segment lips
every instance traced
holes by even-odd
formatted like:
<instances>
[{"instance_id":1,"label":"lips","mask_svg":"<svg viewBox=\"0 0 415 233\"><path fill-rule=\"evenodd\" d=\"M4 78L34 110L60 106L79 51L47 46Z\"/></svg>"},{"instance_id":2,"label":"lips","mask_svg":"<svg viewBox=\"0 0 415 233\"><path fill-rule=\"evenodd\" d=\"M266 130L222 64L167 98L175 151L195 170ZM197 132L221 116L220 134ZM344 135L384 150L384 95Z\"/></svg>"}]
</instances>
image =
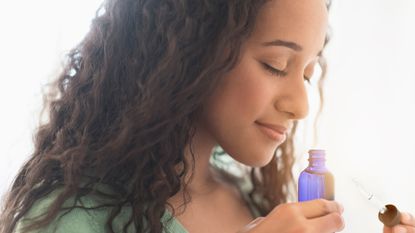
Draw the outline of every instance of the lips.
<instances>
[{"instance_id":1,"label":"lips","mask_svg":"<svg viewBox=\"0 0 415 233\"><path fill-rule=\"evenodd\" d=\"M255 122L258 126L258 127L264 135L265 135L273 141L277 141L281 142L285 141L287 129L284 127L280 125L266 123L260 122Z\"/></svg>"},{"instance_id":2,"label":"lips","mask_svg":"<svg viewBox=\"0 0 415 233\"><path fill-rule=\"evenodd\" d=\"M256 121L257 124L264 127L268 128L277 132L281 134L286 134L288 129L283 126L276 124L272 124L260 122Z\"/></svg>"}]
</instances>

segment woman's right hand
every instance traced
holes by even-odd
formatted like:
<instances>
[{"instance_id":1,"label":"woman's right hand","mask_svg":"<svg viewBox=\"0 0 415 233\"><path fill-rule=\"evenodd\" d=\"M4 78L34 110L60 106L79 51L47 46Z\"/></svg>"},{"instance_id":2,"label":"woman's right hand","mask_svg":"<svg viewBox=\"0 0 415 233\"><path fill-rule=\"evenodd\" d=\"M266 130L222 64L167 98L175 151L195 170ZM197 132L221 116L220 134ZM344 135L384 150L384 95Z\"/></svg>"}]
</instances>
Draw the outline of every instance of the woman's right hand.
<instances>
[{"instance_id":1,"label":"woman's right hand","mask_svg":"<svg viewBox=\"0 0 415 233\"><path fill-rule=\"evenodd\" d=\"M342 216L343 208L338 202L321 199L309 201L294 203L281 204L274 208L267 216L258 218L253 221L238 232L239 233L332 233L341 231L344 227L344 222Z\"/></svg>"}]
</instances>

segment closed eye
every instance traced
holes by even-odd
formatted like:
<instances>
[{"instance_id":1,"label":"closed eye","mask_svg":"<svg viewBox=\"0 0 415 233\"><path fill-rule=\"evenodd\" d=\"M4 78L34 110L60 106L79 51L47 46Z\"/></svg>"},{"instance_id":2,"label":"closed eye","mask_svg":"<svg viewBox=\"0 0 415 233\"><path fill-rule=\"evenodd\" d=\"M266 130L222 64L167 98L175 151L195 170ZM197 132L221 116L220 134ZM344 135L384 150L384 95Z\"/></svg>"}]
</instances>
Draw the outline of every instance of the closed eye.
<instances>
[{"instance_id":1,"label":"closed eye","mask_svg":"<svg viewBox=\"0 0 415 233\"><path fill-rule=\"evenodd\" d=\"M279 76L283 76L282 77L287 75L287 72L277 69L271 66L266 63L261 63L263 67L273 75Z\"/></svg>"},{"instance_id":2,"label":"closed eye","mask_svg":"<svg viewBox=\"0 0 415 233\"><path fill-rule=\"evenodd\" d=\"M281 77L283 77L287 75L287 72L285 71L280 70L275 68L271 66L266 63L261 62L262 66L273 75ZM309 79L312 79L304 75L304 77L303 75L304 81L309 82L307 83L311 84L311 80Z\"/></svg>"}]
</instances>

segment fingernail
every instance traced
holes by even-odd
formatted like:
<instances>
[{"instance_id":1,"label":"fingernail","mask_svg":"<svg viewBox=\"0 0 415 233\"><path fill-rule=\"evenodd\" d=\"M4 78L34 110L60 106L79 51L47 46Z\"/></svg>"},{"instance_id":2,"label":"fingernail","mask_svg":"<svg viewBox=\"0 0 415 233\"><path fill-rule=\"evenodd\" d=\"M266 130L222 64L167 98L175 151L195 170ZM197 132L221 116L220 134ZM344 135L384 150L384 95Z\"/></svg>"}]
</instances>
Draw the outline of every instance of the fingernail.
<instances>
[{"instance_id":1,"label":"fingernail","mask_svg":"<svg viewBox=\"0 0 415 233\"><path fill-rule=\"evenodd\" d=\"M401 216L401 221L406 224L413 224L414 219L412 215L413 214L407 213L402 212L401 214L402 218Z\"/></svg>"},{"instance_id":2,"label":"fingernail","mask_svg":"<svg viewBox=\"0 0 415 233\"><path fill-rule=\"evenodd\" d=\"M408 213L410 222L413 222L415 220L413 215L410 213Z\"/></svg>"},{"instance_id":3,"label":"fingernail","mask_svg":"<svg viewBox=\"0 0 415 233\"><path fill-rule=\"evenodd\" d=\"M402 219L401 217L401 219L406 222L409 221L410 221L411 217L412 216L408 213L401 212Z\"/></svg>"},{"instance_id":4,"label":"fingernail","mask_svg":"<svg viewBox=\"0 0 415 233\"><path fill-rule=\"evenodd\" d=\"M257 218L251 222L250 221L249 225L256 224L263 220L264 217L259 217Z\"/></svg>"}]
</instances>

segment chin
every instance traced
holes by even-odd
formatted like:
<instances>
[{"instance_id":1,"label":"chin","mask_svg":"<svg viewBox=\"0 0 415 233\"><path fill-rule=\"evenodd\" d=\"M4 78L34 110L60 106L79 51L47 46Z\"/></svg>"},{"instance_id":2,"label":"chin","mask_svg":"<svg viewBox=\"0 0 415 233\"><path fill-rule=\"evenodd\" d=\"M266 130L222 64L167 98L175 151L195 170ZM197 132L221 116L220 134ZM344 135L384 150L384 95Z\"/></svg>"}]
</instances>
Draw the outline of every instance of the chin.
<instances>
[{"instance_id":1,"label":"chin","mask_svg":"<svg viewBox=\"0 0 415 233\"><path fill-rule=\"evenodd\" d=\"M245 147L239 143L238 146L232 145L222 145L222 147L226 153L230 155L233 159L247 166L252 167L263 167L269 164L275 155L276 150L279 145L273 144L274 145L266 144L261 144L260 142L256 142Z\"/></svg>"},{"instance_id":2,"label":"chin","mask_svg":"<svg viewBox=\"0 0 415 233\"><path fill-rule=\"evenodd\" d=\"M255 163L249 166L254 167L263 167L269 164L271 161L274 155L270 156L268 156L270 157L265 160L259 160L255 161Z\"/></svg>"},{"instance_id":3,"label":"chin","mask_svg":"<svg viewBox=\"0 0 415 233\"><path fill-rule=\"evenodd\" d=\"M254 167L263 167L269 164L274 156L276 154L273 152L271 153L263 154L265 153L260 154L256 154L256 156L248 155L243 156L242 158L238 156L232 156L234 159L243 164L247 166Z\"/></svg>"}]
</instances>

